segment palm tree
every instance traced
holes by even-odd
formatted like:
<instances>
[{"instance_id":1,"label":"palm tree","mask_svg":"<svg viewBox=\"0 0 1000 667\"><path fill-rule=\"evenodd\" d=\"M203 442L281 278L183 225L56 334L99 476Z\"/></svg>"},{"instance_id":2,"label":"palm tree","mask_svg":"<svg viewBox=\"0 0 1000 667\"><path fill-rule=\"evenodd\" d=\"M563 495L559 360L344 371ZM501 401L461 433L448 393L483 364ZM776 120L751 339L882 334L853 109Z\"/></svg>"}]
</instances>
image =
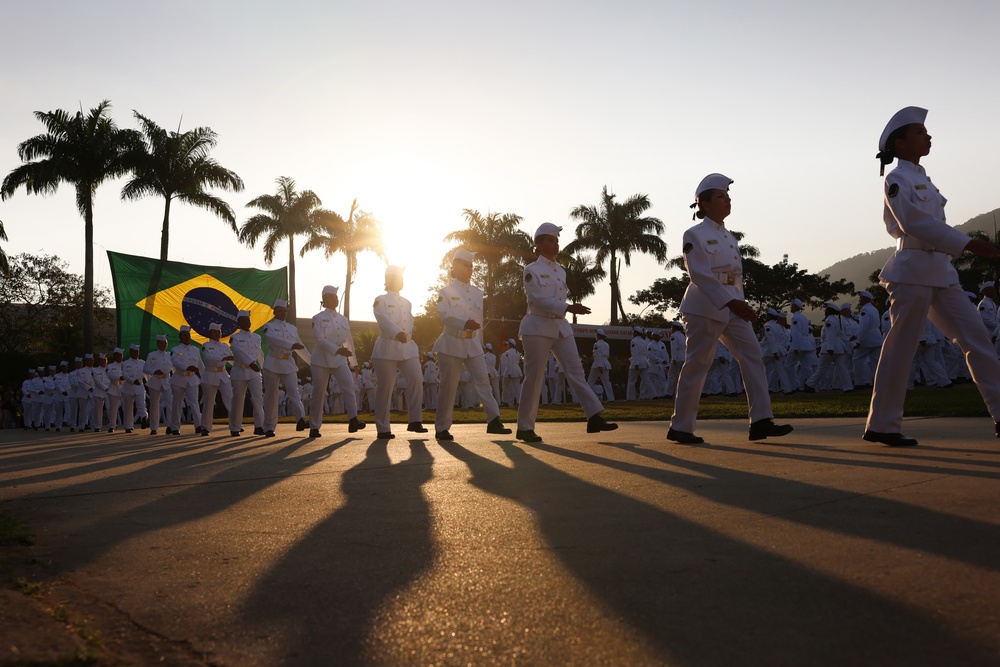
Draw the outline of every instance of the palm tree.
<instances>
[{"instance_id":1,"label":"palm tree","mask_svg":"<svg viewBox=\"0 0 1000 667\"><path fill-rule=\"evenodd\" d=\"M651 206L648 196L643 194L634 195L621 203L615 201L615 195L609 193L606 185L602 191L602 199L599 206L578 206L569 213L573 219L582 221L576 231L577 238L564 249L571 254L583 249L597 250L595 261L602 266L607 258L610 262L611 309L611 325L618 324L620 312L622 320L626 319L620 292L620 258L624 259L626 266L630 266L633 251L651 254L661 263L666 261L667 246L659 236L664 230L664 225L658 218L642 216Z\"/></svg>"},{"instance_id":2,"label":"palm tree","mask_svg":"<svg viewBox=\"0 0 1000 667\"><path fill-rule=\"evenodd\" d=\"M334 212L329 215L319 229L313 232L300 251L300 256L315 249L323 249L325 259L330 257L337 252L344 252L347 262L347 268L342 303L344 316L350 319L350 301L351 287L357 271L357 255L364 251L371 251L384 261L385 255L380 222L371 214L357 209L356 198L352 203L349 216L346 221Z\"/></svg>"},{"instance_id":3,"label":"palm tree","mask_svg":"<svg viewBox=\"0 0 1000 667\"><path fill-rule=\"evenodd\" d=\"M286 238L289 246L288 273L288 321L295 323L295 265L294 236L312 234L331 220L335 213L321 208L322 201L312 190L297 192L292 178L282 176L277 179L278 188L276 194L259 196L245 206L264 211L247 219L238 230L238 239L253 249L259 237L265 236L263 248L266 263L270 265L274 258L278 244Z\"/></svg>"},{"instance_id":4,"label":"palm tree","mask_svg":"<svg viewBox=\"0 0 1000 667\"><path fill-rule=\"evenodd\" d=\"M34 115L45 127L46 133L27 139L18 146L18 155L25 163L11 171L0 186L0 197L7 199L23 184L29 194L54 194L62 182L72 184L76 191L76 205L85 222L84 328L84 349L94 350L93 206L96 189L104 181L125 175L129 170L127 154L140 138L134 130L120 130L108 114L111 102L104 100L85 115L82 110L74 115L62 110L46 112L36 111Z\"/></svg>"},{"instance_id":5,"label":"palm tree","mask_svg":"<svg viewBox=\"0 0 1000 667\"><path fill-rule=\"evenodd\" d=\"M572 255L563 251L556 258L566 271L567 292L572 302L578 303L588 296L592 296L596 291L596 283L606 277L606 273L600 264L596 264L590 255ZM577 315L573 313L573 324L577 323Z\"/></svg>"},{"instance_id":6,"label":"palm tree","mask_svg":"<svg viewBox=\"0 0 1000 667\"><path fill-rule=\"evenodd\" d=\"M217 134L206 126L183 132L168 132L140 113L133 111L141 127L142 139L132 154L134 177L124 187L121 194L123 200L134 200L147 196L159 196L165 199L161 238L160 261L167 261L168 251L170 206L175 199L210 211L230 224L235 233L237 229L235 214L227 202L205 191L206 187L216 187L237 192L243 191L244 184L238 175L219 164L208 155L217 142Z\"/></svg>"},{"instance_id":7,"label":"palm tree","mask_svg":"<svg viewBox=\"0 0 1000 667\"><path fill-rule=\"evenodd\" d=\"M4 250L0 247L0 272L4 277L8 276L10 271L9 260ZM9 240L5 231L3 222L0 220L0 240L6 241Z\"/></svg>"},{"instance_id":8,"label":"palm tree","mask_svg":"<svg viewBox=\"0 0 1000 667\"><path fill-rule=\"evenodd\" d=\"M517 228L524 218L515 214L488 213L484 216L478 210L464 209L462 213L467 225L465 229L454 231L445 236L444 241L457 242L468 250L477 253L476 259L482 261L485 268L483 284L486 306L485 319L492 319L495 311L495 298L498 279L501 274L508 273L516 264L520 275L520 265L532 259L532 241L529 235Z\"/></svg>"}]
</instances>

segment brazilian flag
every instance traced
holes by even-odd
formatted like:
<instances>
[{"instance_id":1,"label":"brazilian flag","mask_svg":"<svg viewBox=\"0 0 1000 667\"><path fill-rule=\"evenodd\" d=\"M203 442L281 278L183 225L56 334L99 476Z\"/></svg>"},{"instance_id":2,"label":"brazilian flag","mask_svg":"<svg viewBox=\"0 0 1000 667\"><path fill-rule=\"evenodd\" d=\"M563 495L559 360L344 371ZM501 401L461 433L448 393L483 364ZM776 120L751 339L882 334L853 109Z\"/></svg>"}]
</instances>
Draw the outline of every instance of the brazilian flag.
<instances>
[{"instance_id":1,"label":"brazilian flag","mask_svg":"<svg viewBox=\"0 0 1000 667\"><path fill-rule=\"evenodd\" d=\"M126 349L133 343L140 344L143 356L155 347L156 335L168 334L168 348L179 343L178 330L185 324L190 325L192 341L200 344L208 340L210 323L220 323L224 343L237 329L236 319L239 310L249 310L253 329L258 329L273 318L272 305L276 299L287 299L287 269L283 268L269 271L196 265L130 255L108 251L117 306L118 345Z\"/></svg>"}]
</instances>

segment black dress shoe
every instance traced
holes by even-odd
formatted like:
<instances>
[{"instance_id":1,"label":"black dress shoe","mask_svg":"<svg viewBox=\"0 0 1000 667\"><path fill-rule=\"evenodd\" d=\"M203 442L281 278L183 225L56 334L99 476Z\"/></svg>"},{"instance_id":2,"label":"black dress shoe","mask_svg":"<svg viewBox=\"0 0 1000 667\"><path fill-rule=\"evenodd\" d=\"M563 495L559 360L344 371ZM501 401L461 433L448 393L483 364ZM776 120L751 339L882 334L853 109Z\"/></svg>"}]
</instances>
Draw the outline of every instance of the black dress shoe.
<instances>
[{"instance_id":1,"label":"black dress shoe","mask_svg":"<svg viewBox=\"0 0 1000 667\"><path fill-rule=\"evenodd\" d=\"M410 422L407 427L407 431L422 433L428 432L428 429L423 426L421 422Z\"/></svg>"},{"instance_id":2,"label":"black dress shoe","mask_svg":"<svg viewBox=\"0 0 1000 667\"><path fill-rule=\"evenodd\" d=\"M749 440L753 441L758 440L786 435L792 431L793 427L788 424L779 425L774 423L773 419L763 419L751 424L749 430Z\"/></svg>"},{"instance_id":3,"label":"black dress shoe","mask_svg":"<svg viewBox=\"0 0 1000 667\"><path fill-rule=\"evenodd\" d=\"M816 388L808 384L805 384L803 390L804 392L809 393L815 393L817 392Z\"/></svg>"},{"instance_id":4,"label":"black dress shoe","mask_svg":"<svg viewBox=\"0 0 1000 667\"><path fill-rule=\"evenodd\" d=\"M520 440L524 442L541 442L542 438L536 434L533 430L524 430L518 429L516 432L516 439Z\"/></svg>"},{"instance_id":5,"label":"black dress shoe","mask_svg":"<svg viewBox=\"0 0 1000 667\"><path fill-rule=\"evenodd\" d=\"M202 428L200 432L201 436L209 436L210 433L208 429L206 428Z\"/></svg>"},{"instance_id":6,"label":"black dress shoe","mask_svg":"<svg viewBox=\"0 0 1000 667\"><path fill-rule=\"evenodd\" d=\"M267 431L264 433L265 437L275 437L275 432L273 431Z\"/></svg>"},{"instance_id":7,"label":"black dress shoe","mask_svg":"<svg viewBox=\"0 0 1000 667\"><path fill-rule=\"evenodd\" d=\"M486 431L489 434L511 434L512 430L505 427L498 417L496 417L488 423Z\"/></svg>"},{"instance_id":8,"label":"black dress shoe","mask_svg":"<svg viewBox=\"0 0 1000 667\"><path fill-rule=\"evenodd\" d=\"M311 438L317 438L321 437L319 429L310 429L309 436Z\"/></svg>"},{"instance_id":9,"label":"black dress shoe","mask_svg":"<svg viewBox=\"0 0 1000 667\"><path fill-rule=\"evenodd\" d=\"M125 433L127 433L128 434L133 432L133 429L125 429Z\"/></svg>"},{"instance_id":10,"label":"black dress shoe","mask_svg":"<svg viewBox=\"0 0 1000 667\"><path fill-rule=\"evenodd\" d=\"M265 430L261 427L256 427L253 432L253 435L265 435Z\"/></svg>"},{"instance_id":11,"label":"black dress shoe","mask_svg":"<svg viewBox=\"0 0 1000 667\"><path fill-rule=\"evenodd\" d=\"M865 441L881 443L891 447L902 447L915 446L919 443L916 439L903 436L901 433L885 433L866 430L862 437Z\"/></svg>"},{"instance_id":12,"label":"black dress shoe","mask_svg":"<svg viewBox=\"0 0 1000 667\"><path fill-rule=\"evenodd\" d=\"M112 428L110 428L106 431L109 433L114 433L114 429ZM48 430L47 428L46 431Z\"/></svg>"},{"instance_id":13,"label":"black dress shoe","mask_svg":"<svg viewBox=\"0 0 1000 667\"><path fill-rule=\"evenodd\" d=\"M157 430L155 429L151 429L150 431L150 435L155 435L157 434Z\"/></svg>"},{"instance_id":14,"label":"black dress shoe","mask_svg":"<svg viewBox=\"0 0 1000 667\"><path fill-rule=\"evenodd\" d=\"M377 432L377 439L382 439L389 440L395 437L391 432Z\"/></svg>"},{"instance_id":15,"label":"black dress shoe","mask_svg":"<svg viewBox=\"0 0 1000 667\"><path fill-rule=\"evenodd\" d=\"M667 439L682 444L699 444L704 443L704 439L702 437L694 435L693 433L676 430L671 427L668 430Z\"/></svg>"},{"instance_id":16,"label":"black dress shoe","mask_svg":"<svg viewBox=\"0 0 1000 667\"><path fill-rule=\"evenodd\" d=\"M995 422L995 427L996 437L1000 439L1000 422Z\"/></svg>"},{"instance_id":17,"label":"black dress shoe","mask_svg":"<svg viewBox=\"0 0 1000 667\"><path fill-rule=\"evenodd\" d=\"M441 441L453 441L454 438L447 429L442 431L437 431L435 435L435 439Z\"/></svg>"},{"instance_id":18,"label":"black dress shoe","mask_svg":"<svg viewBox=\"0 0 1000 667\"><path fill-rule=\"evenodd\" d=\"M240 436L240 432L238 431L230 431L231 438L232 437L238 437Z\"/></svg>"},{"instance_id":19,"label":"black dress shoe","mask_svg":"<svg viewBox=\"0 0 1000 667\"><path fill-rule=\"evenodd\" d=\"M590 433L615 430L619 427L617 424L608 422L598 414L589 418L587 424L587 432Z\"/></svg>"},{"instance_id":20,"label":"black dress shoe","mask_svg":"<svg viewBox=\"0 0 1000 667\"><path fill-rule=\"evenodd\" d=\"M367 424L355 417L349 421L349 433L354 433L365 428Z\"/></svg>"},{"instance_id":21,"label":"black dress shoe","mask_svg":"<svg viewBox=\"0 0 1000 667\"><path fill-rule=\"evenodd\" d=\"M149 428L149 423L148 418L143 418L140 425L140 428L144 429Z\"/></svg>"},{"instance_id":22,"label":"black dress shoe","mask_svg":"<svg viewBox=\"0 0 1000 667\"><path fill-rule=\"evenodd\" d=\"M296 425L296 431L302 431L306 429L308 425L304 418L299 418Z\"/></svg>"}]
</instances>

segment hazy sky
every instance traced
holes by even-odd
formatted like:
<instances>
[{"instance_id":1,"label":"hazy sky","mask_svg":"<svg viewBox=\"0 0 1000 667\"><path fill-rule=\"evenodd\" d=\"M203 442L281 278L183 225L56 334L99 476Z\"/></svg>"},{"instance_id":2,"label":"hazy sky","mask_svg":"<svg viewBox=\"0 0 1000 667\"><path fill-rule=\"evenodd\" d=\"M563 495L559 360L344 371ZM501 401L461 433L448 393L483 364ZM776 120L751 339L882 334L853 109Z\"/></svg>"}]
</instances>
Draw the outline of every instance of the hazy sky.
<instances>
[{"instance_id":1,"label":"hazy sky","mask_svg":"<svg viewBox=\"0 0 1000 667\"><path fill-rule=\"evenodd\" d=\"M905 105L926 106L935 148L923 164L949 200L949 219L954 225L1000 205L996 184L998 84L995 47L1000 3L976 0L885 2L519 2L138 2L58 0L44 3L5 3L0 38L0 172L18 167L17 144L43 131L33 111L90 109L106 98L120 127L135 127L133 108L169 129L209 126L220 135L213 157L245 179L244 193L218 193L233 205L241 222L253 214L245 202L275 191L275 179L285 175L318 194L326 207L346 215L354 198L383 222L392 262L407 265L405 295L422 308L445 250L444 235L463 226L461 209L518 213L529 233L545 220L565 226L563 243L573 239L572 207L597 203L605 184L621 198L648 193L672 256L679 254L695 186L706 173L719 171L735 179L730 227L743 231L769 264L788 256L814 272L849 255L890 245L881 220L881 183L875 156L879 134L891 114ZM0 204L8 254L47 252L63 257L74 272L83 273L83 224L66 185L48 199L19 192ZM111 286L105 250L158 257L162 200L120 203L121 181L98 189L95 216L95 279ZM261 248L245 249L222 221L198 209L178 204L172 208L170 260L265 268ZM323 284L344 285L344 260L316 254L297 260L299 316L315 313ZM368 305L382 290L383 264L364 254L352 298L352 319L372 319ZM641 256L624 272L623 293L630 296L667 272ZM609 288L588 300L596 324L609 318ZM282 247L274 266L285 265L288 247Z\"/></svg>"}]
</instances>

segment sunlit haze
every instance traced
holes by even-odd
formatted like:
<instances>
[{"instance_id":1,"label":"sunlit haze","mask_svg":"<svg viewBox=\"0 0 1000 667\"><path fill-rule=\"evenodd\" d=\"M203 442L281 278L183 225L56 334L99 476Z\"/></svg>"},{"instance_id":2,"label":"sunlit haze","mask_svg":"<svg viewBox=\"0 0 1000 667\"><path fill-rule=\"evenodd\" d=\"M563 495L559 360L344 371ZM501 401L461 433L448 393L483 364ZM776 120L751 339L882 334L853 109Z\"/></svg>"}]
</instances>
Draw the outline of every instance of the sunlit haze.
<instances>
[{"instance_id":1,"label":"sunlit haze","mask_svg":"<svg viewBox=\"0 0 1000 667\"><path fill-rule=\"evenodd\" d=\"M957 224L1000 205L995 186L997 83L995 46L1000 4L991 2L714 2L511 2L496 4L457 2L255 2L64 2L16 3L5 8L0 51L7 66L0 77L0 167L5 175L20 164L16 145L44 130L33 111L90 109L108 98L119 127L135 127L133 108L169 129L210 126L220 137L212 157L244 178L245 192L218 194L232 204L241 223L253 213L245 202L275 191L275 179L285 175L318 194L325 206L346 216L353 200L383 223L389 261L407 266L404 293L420 311L437 278L446 234L463 227L462 208L522 215L526 233L545 220L565 226L563 244L572 240L571 208L598 203L603 185L622 197L649 194L671 256L679 254L695 185L706 173L719 171L735 179L730 227L743 231L769 264L788 258L813 272L858 252L886 247L875 144L887 119L903 105L925 106L935 147L923 164L948 199L949 221ZM70 186L63 185L56 196L45 198L19 192L0 204L8 254L45 252L61 256L75 273L83 273L83 227ZM119 202L122 181L98 188L95 215L95 279L102 286L112 282L104 250L157 257L163 201ZM261 249L241 246L225 222L180 203L172 208L170 259L195 263L265 268ZM344 285L345 259L313 253L297 260L298 315L317 311L323 284ZM364 253L352 298L352 319L371 319L370 303L382 290L383 262ZM626 298L668 272L649 257L636 256L621 280ZM609 288L587 300L590 324L609 320ZM287 263L287 246L280 247L274 267Z\"/></svg>"}]
</instances>

